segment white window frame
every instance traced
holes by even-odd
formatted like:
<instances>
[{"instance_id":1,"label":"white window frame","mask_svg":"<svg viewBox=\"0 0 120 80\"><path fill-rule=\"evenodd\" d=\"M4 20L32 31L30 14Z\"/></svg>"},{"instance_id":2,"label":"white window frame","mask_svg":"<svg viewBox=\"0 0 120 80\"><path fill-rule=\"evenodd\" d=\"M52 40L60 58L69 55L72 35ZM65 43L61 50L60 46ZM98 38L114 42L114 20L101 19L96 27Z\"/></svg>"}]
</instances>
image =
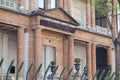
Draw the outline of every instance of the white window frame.
<instances>
[{"instance_id":1,"label":"white window frame","mask_svg":"<svg viewBox=\"0 0 120 80\"><path fill-rule=\"evenodd\" d=\"M45 9L45 0L38 0L38 7L42 9Z\"/></svg>"},{"instance_id":2,"label":"white window frame","mask_svg":"<svg viewBox=\"0 0 120 80\"><path fill-rule=\"evenodd\" d=\"M57 6L57 0L51 0L50 4L51 2L50 6L50 9L56 8Z\"/></svg>"}]
</instances>

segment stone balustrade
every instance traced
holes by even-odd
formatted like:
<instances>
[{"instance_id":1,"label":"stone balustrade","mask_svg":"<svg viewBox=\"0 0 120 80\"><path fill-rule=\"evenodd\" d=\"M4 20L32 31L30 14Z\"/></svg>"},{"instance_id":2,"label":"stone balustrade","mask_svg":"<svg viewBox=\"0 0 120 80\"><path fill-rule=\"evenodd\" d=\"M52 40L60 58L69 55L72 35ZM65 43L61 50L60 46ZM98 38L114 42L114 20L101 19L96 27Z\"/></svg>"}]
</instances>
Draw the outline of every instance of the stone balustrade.
<instances>
[{"instance_id":1,"label":"stone balustrade","mask_svg":"<svg viewBox=\"0 0 120 80\"><path fill-rule=\"evenodd\" d=\"M0 7L2 8L6 8L12 10L10 9L14 10L17 10L18 8L18 3L12 2L11 2L8 0L0 0Z\"/></svg>"},{"instance_id":2,"label":"stone balustrade","mask_svg":"<svg viewBox=\"0 0 120 80\"><path fill-rule=\"evenodd\" d=\"M80 23L80 25L76 27L79 29L89 31L95 33L101 34L102 35L111 36L111 34L112 33L108 32L107 28L106 28L99 26L95 25L97 26L95 28L86 26L86 24L84 23Z\"/></svg>"}]
</instances>

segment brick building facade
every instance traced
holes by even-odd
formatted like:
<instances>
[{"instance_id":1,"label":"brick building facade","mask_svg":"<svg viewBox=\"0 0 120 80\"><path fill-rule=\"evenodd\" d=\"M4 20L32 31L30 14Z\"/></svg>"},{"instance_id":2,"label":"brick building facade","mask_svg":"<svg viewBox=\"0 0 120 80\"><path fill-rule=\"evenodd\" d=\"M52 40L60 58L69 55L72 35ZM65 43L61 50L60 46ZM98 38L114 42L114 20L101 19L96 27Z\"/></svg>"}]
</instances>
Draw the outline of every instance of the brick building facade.
<instances>
[{"instance_id":1,"label":"brick building facade","mask_svg":"<svg viewBox=\"0 0 120 80\"><path fill-rule=\"evenodd\" d=\"M80 71L81 73L83 69L86 64L88 68L88 76L89 76L91 80L92 78L95 73L97 69L104 69L106 68L108 64L112 65L112 71L115 71L115 64L116 60L114 44L113 44L111 36L110 29L106 27L107 25L106 21L104 16L97 16L97 12L95 11L94 4L94 0L0 0L0 60L3 56L4 58L4 62L2 67L1 70L2 73L6 73L8 65L13 58L15 61L13 66L15 70L14 76L16 73L18 68L23 60L25 61L24 68L21 72L20 77L22 79L27 70L29 65L33 62L34 66L30 75L31 79L32 80L33 80L34 74L41 63L43 63L43 67L40 76L43 76L42 72L44 72L50 62L51 61L55 60L57 65L59 66L57 73L62 70L63 66L67 66L65 74L67 74L70 69L74 66L74 58L78 58L77 57L81 59L81 67ZM116 16L113 16L114 20L113 21L114 26L117 26L116 25ZM115 27L116 32L117 28Z\"/></svg>"}]
</instances>

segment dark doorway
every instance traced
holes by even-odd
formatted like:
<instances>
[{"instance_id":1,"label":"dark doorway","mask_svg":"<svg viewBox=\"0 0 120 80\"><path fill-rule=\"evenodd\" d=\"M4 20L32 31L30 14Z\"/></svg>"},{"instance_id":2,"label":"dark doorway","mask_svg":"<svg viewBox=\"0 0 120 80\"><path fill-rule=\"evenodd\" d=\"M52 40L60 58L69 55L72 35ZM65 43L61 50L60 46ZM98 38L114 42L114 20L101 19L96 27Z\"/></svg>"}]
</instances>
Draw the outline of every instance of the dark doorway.
<instances>
[{"instance_id":1,"label":"dark doorway","mask_svg":"<svg viewBox=\"0 0 120 80\"><path fill-rule=\"evenodd\" d=\"M103 47L97 47L96 50L96 63L97 71L99 68L100 71L98 75L98 78L99 76L104 68L105 70L107 66L107 49L106 49Z\"/></svg>"},{"instance_id":2,"label":"dark doorway","mask_svg":"<svg viewBox=\"0 0 120 80\"><path fill-rule=\"evenodd\" d=\"M97 69L105 69L107 66L107 49L106 49L102 47L98 47L96 50L96 58L97 62L96 60L97 65Z\"/></svg>"}]
</instances>

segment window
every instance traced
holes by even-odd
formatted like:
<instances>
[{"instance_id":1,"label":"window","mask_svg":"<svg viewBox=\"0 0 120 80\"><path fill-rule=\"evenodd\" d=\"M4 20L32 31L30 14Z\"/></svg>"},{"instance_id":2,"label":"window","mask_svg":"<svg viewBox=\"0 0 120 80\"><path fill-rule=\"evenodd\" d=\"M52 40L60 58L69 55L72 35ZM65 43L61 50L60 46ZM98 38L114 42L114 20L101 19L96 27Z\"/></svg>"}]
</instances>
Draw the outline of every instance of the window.
<instances>
[{"instance_id":1,"label":"window","mask_svg":"<svg viewBox=\"0 0 120 80\"><path fill-rule=\"evenodd\" d=\"M55 61L55 48L50 46L43 46L43 53L42 57L43 69L42 68L43 73L44 75L44 73L51 61ZM52 73L51 72L49 69L48 75Z\"/></svg>"},{"instance_id":2,"label":"window","mask_svg":"<svg viewBox=\"0 0 120 80\"><path fill-rule=\"evenodd\" d=\"M38 7L42 9L52 9L57 7L57 0L39 0Z\"/></svg>"},{"instance_id":3,"label":"window","mask_svg":"<svg viewBox=\"0 0 120 80\"><path fill-rule=\"evenodd\" d=\"M45 7L45 0L39 0L38 5L38 7L44 9Z\"/></svg>"},{"instance_id":4,"label":"window","mask_svg":"<svg viewBox=\"0 0 120 80\"><path fill-rule=\"evenodd\" d=\"M51 10L52 8L56 8L57 6L57 0L51 0L51 4L50 6Z\"/></svg>"},{"instance_id":5,"label":"window","mask_svg":"<svg viewBox=\"0 0 120 80\"><path fill-rule=\"evenodd\" d=\"M73 0L73 6L72 15L79 23L86 24L86 4L85 0Z\"/></svg>"},{"instance_id":6,"label":"window","mask_svg":"<svg viewBox=\"0 0 120 80\"><path fill-rule=\"evenodd\" d=\"M81 60L80 65L81 63L80 68L80 72L81 74L83 70L86 65L86 47L84 43L83 44L80 42L75 42L74 49L74 60L76 58L80 58ZM74 69L74 71L75 71L75 70Z\"/></svg>"},{"instance_id":7,"label":"window","mask_svg":"<svg viewBox=\"0 0 120 80\"><path fill-rule=\"evenodd\" d=\"M7 33L1 33L0 31L0 59L3 58L4 58L4 61L1 67L0 72L3 73L7 73L8 67L11 62L11 60L15 59L14 60L14 62L10 70L10 74L11 73L15 74L16 73L17 61L17 37L16 33L15 35L10 33L6 34Z\"/></svg>"},{"instance_id":8,"label":"window","mask_svg":"<svg viewBox=\"0 0 120 80\"><path fill-rule=\"evenodd\" d=\"M96 11L96 25L103 27L107 27L106 24L107 26L106 18L107 17L101 14L96 10L95 13Z\"/></svg>"}]
</instances>

